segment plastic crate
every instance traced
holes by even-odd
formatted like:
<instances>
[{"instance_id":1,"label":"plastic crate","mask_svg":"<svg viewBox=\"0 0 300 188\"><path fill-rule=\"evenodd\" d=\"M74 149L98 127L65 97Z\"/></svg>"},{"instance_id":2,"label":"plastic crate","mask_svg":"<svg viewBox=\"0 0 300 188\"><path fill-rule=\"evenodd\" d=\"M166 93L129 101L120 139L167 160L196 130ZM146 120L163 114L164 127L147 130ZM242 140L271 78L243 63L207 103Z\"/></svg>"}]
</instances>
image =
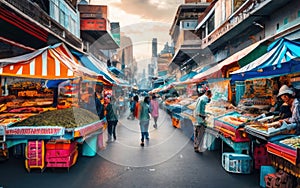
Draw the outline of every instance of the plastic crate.
<instances>
[{"instance_id":1,"label":"plastic crate","mask_svg":"<svg viewBox=\"0 0 300 188\"><path fill-rule=\"evenodd\" d=\"M26 159L25 162L25 166L28 172L30 172L30 169L33 168L40 168L43 172L43 170L45 166L44 156L45 152L45 148L44 141L42 140L40 140L35 141L28 141L28 143L25 150Z\"/></svg>"},{"instance_id":2,"label":"plastic crate","mask_svg":"<svg viewBox=\"0 0 300 188\"><path fill-rule=\"evenodd\" d=\"M74 147L76 148L73 148L73 150L46 150L46 161L47 159L48 158L63 157L65 157L70 156L73 151L74 153L74 150L78 147Z\"/></svg>"},{"instance_id":3,"label":"plastic crate","mask_svg":"<svg viewBox=\"0 0 300 188\"><path fill-rule=\"evenodd\" d=\"M265 176L269 174L272 174L276 172L276 169L272 166L261 166L260 171L260 186L262 187L266 187Z\"/></svg>"},{"instance_id":4,"label":"plastic crate","mask_svg":"<svg viewBox=\"0 0 300 188\"><path fill-rule=\"evenodd\" d=\"M271 165L271 161L269 157L267 156L263 157L260 157L254 158L254 165L255 169L260 169L261 166L266 166Z\"/></svg>"},{"instance_id":5,"label":"plastic crate","mask_svg":"<svg viewBox=\"0 0 300 188\"><path fill-rule=\"evenodd\" d=\"M267 154L267 150L266 145L258 145L260 146L255 146L254 149L253 154L255 159L256 158L261 157L265 157Z\"/></svg>"},{"instance_id":6,"label":"plastic crate","mask_svg":"<svg viewBox=\"0 0 300 188\"><path fill-rule=\"evenodd\" d=\"M249 155L233 153L223 153L222 156L222 165L225 170L232 173L250 174L252 171L252 159Z\"/></svg>"},{"instance_id":7,"label":"plastic crate","mask_svg":"<svg viewBox=\"0 0 300 188\"><path fill-rule=\"evenodd\" d=\"M71 142L67 141L65 142L61 142L49 141L46 145L46 150L73 150L76 145L76 142Z\"/></svg>"},{"instance_id":8,"label":"plastic crate","mask_svg":"<svg viewBox=\"0 0 300 188\"><path fill-rule=\"evenodd\" d=\"M68 168L74 165L76 162L78 156L78 152L79 151L75 150L70 157L62 158L54 158L50 161L48 161L46 165L47 167L58 168Z\"/></svg>"}]
</instances>

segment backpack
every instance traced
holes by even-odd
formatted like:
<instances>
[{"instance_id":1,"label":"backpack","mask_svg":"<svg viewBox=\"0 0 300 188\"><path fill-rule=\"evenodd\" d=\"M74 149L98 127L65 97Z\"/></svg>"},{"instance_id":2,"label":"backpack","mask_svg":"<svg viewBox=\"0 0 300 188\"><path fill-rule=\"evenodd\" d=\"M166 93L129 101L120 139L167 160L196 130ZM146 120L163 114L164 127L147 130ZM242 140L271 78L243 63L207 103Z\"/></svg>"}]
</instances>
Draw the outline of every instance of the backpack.
<instances>
[{"instance_id":1,"label":"backpack","mask_svg":"<svg viewBox=\"0 0 300 188\"><path fill-rule=\"evenodd\" d=\"M134 117L137 119L139 119L139 112L140 108L139 110L140 106L140 103L138 102L136 102L135 107L134 113Z\"/></svg>"}]
</instances>

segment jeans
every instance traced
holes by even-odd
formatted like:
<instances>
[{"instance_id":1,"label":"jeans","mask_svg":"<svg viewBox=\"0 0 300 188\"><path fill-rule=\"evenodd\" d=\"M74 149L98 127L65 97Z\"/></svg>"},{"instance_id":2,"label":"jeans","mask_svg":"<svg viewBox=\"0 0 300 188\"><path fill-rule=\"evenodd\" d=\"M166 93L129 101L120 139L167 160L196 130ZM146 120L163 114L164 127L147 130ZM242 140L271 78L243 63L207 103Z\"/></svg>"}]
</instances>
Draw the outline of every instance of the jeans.
<instances>
[{"instance_id":1,"label":"jeans","mask_svg":"<svg viewBox=\"0 0 300 188\"><path fill-rule=\"evenodd\" d=\"M113 135L114 140L116 140L116 127L118 122L117 120L115 121L107 121L108 125L107 127L108 131L108 140L110 141Z\"/></svg>"},{"instance_id":2,"label":"jeans","mask_svg":"<svg viewBox=\"0 0 300 188\"><path fill-rule=\"evenodd\" d=\"M149 130L148 132L149 128L149 120L142 120L144 121L140 121L141 138L141 142L144 142L145 137L147 140L149 137Z\"/></svg>"},{"instance_id":3,"label":"jeans","mask_svg":"<svg viewBox=\"0 0 300 188\"><path fill-rule=\"evenodd\" d=\"M205 126L203 125L199 126L194 126L194 150L197 151L203 152L204 149L203 144L203 140L205 132Z\"/></svg>"}]
</instances>

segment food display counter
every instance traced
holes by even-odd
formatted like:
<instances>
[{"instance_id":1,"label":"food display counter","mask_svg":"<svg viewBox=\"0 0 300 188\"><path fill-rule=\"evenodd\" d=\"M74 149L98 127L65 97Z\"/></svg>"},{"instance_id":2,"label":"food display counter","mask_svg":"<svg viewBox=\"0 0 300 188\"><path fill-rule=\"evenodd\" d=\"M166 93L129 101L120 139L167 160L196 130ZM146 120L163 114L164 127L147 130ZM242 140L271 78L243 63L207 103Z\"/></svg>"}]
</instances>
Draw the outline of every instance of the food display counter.
<instances>
[{"instance_id":1,"label":"food display counter","mask_svg":"<svg viewBox=\"0 0 300 188\"><path fill-rule=\"evenodd\" d=\"M299 166L300 162L300 138L299 136L291 135L280 135L279 138L269 141L267 145L267 150L270 155L270 158L273 166L277 167L289 173L298 178L300 178L300 170Z\"/></svg>"},{"instance_id":2,"label":"food display counter","mask_svg":"<svg viewBox=\"0 0 300 188\"><path fill-rule=\"evenodd\" d=\"M285 122L280 126L279 120L271 123L256 121L252 121L254 122L249 122L245 127L245 131L249 134L253 136L266 141L273 137L277 135L288 134L294 134L295 132L296 124L288 124Z\"/></svg>"}]
</instances>

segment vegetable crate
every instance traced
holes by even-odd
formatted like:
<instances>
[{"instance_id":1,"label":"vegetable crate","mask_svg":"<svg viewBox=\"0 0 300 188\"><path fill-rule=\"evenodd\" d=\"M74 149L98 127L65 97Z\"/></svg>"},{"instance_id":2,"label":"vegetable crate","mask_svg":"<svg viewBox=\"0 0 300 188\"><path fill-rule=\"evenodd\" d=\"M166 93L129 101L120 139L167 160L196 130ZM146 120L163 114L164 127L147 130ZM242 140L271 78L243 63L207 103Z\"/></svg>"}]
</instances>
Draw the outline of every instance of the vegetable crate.
<instances>
[{"instance_id":1,"label":"vegetable crate","mask_svg":"<svg viewBox=\"0 0 300 188\"><path fill-rule=\"evenodd\" d=\"M77 143L75 142L65 141L59 142L49 141L46 145L46 166L55 168L56 167L63 167L68 168L75 164L78 156Z\"/></svg>"},{"instance_id":2,"label":"vegetable crate","mask_svg":"<svg viewBox=\"0 0 300 188\"><path fill-rule=\"evenodd\" d=\"M42 140L39 140L35 141L28 141L28 142L25 153L26 158L25 162L25 166L28 172L30 172L30 169L33 168L40 168L42 172L43 171L45 167L45 158L44 160L45 148L44 141Z\"/></svg>"},{"instance_id":3,"label":"vegetable crate","mask_svg":"<svg viewBox=\"0 0 300 188\"><path fill-rule=\"evenodd\" d=\"M265 144L260 145L254 146L253 156L254 160L254 168L256 169L260 169L261 166L264 166L271 165L271 161L268 155L267 149Z\"/></svg>"},{"instance_id":4,"label":"vegetable crate","mask_svg":"<svg viewBox=\"0 0 300 188\"><path fill-rule=\"evenodd\" d=\"M223 167L226 171L234 173L249 174L252 172L252 159L249 155L233 153L223 153L222 156L222 165Z\"/></svg>"}]
</instances>

